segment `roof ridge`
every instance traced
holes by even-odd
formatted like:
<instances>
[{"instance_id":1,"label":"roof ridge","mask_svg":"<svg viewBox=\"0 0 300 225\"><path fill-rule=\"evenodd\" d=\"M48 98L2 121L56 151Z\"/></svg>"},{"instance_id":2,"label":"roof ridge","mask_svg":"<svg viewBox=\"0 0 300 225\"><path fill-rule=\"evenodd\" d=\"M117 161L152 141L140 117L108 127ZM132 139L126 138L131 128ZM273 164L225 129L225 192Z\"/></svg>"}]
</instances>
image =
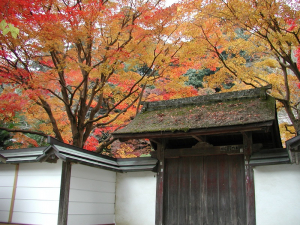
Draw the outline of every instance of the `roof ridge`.
<instances>
[{"instance_id":1,"label":"roof ridge","mask_svg":"<svg viewBox=\"0 0 300 225\"><path fill-rule=\"evenodd\" d=\"M260 97L264 99L265 99L267 95L266 90L272 88L269 86L264 86L264 87L245 90L239 91L228 92L216 94L191 97L177 99L160 101L148 102L144 102L143 105L141 112L155 110L160 108L175 107L190 105L208 102L216 102L225 101L244 98L253 98Z\"/></svg>"}]
</instances>

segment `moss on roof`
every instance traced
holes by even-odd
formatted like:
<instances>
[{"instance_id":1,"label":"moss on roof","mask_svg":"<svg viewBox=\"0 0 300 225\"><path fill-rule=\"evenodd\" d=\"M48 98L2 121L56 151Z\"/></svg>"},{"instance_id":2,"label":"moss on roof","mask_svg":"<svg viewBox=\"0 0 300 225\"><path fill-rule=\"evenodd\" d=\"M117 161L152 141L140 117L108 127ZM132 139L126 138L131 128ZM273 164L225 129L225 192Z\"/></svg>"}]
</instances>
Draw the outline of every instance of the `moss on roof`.
<instances>
[{"instance_id":1,"label":"moss on roof","mask_svg":"<svg viewBox=\"0 0 300 225\"><path fill-rule=\"evenodd\" d=\"M226 98L222 100L214 101L205 101L193 103L186 99L185 102L189 101L190 103L188 104L174 104L164 105L163 107L156 104L156 108L149 108L143 111L128 125L124 128L114 133L117 134L140 133L153 132L188 131L192 129L197 129L217 127L238 125L261 122L268 121L276 119L275 114L275 102L274 98L265 96L251 96L246 98L244 94L242 98Z\"/></svg>"}]
</instances>

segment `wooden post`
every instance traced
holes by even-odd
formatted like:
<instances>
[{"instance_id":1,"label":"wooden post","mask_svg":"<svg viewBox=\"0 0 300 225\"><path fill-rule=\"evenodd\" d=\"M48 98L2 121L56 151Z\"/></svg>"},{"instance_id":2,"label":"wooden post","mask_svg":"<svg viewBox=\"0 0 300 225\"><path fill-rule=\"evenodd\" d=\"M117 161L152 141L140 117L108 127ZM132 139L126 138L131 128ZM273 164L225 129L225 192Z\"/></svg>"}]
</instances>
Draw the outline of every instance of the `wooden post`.
<instances>
[{"instance_id":1,"label":"wooden post","mask_svg":"<svg viewBox=\"0 0 300 225\"><path fill-rule=\"evenodd\" d=\"M250 132L244 132L243 135L244 152L245 160L245 176L246 196L246 207L247 225L254 225L256 224L255 205L255 199L254 180L253 167L249 165L251 155L253 150L252 133Z\"/></svg>"},{"instance_id":2,"label":"wooden post","mask_svg":"<svg viewBox=\"0 0 300 225\"><path fill-rule=\"evenodd\" d=\"M60 192L59 206L58 217L58 225L67 225L68 213L69 194L70 188L71 168L71 163L66 161L67 162L63 162L62 167L61 181Z\"/></svg>"},{"instance_id":3,"label":"wooden post","mask_svg":"<svg viewBox=\"0 0 300 225\"><path fill-rule=\"evenodd\" d=\"M14 181L12 193L11 202L9 214L8 223L12 223L12 219L13 215L14 207L16 192L18 178L19 168L19 164L16 164L15 170Z\"/></svg>"},{"instance_id":4,"label":"wooden post","mask_svg":"<svg viewBox=\"0 0 300 225\"><path fill-rule=\"evenodd\" d=\"M164 151L166 148L166 141L164 138L161 144L158 144L157 151L157 158L159 161L159 163L157 175L156 197L156 213L155 224L158 225L163 225L163 204L164 180L164 172L165 168Z\"/></svg>"}]
</instances>

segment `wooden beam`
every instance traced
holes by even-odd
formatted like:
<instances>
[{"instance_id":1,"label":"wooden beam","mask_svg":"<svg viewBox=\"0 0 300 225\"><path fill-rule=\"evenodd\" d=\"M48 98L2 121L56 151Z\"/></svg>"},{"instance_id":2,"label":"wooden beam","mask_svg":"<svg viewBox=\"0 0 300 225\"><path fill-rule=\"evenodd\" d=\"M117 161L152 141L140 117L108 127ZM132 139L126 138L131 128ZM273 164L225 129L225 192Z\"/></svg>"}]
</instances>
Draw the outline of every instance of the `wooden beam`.
<instances>
[{"instance_id":1,"label":"wooden beam","mask_svg":"<svg viewBox=\"0 0 300 225\"><path fill-rule=\"evenodd\" d=\"M149 139L150 141L151 147L156 151L158 147L157 146L162 144L162 139L155 138L151 139L153 138Z\"/></svg>"},{"instance_id":2,"label":"wooden beam","mask_svg":"<svg viewBox=\"0 0 300 225\"><path fill-rule=\"evenodd\" d=\"M193 135L192 137L200 142L206 142L206 137L204 136L199 136Z\"/></svg>"},{"instance_id":3,"label":"wooden beam","mask_svg":"<svg viewBox=\"0 0 300 225\"><path fill-rule=\"evenodd\" d=\"M62 164L62 173L61 178L60 195L59 202L58 221L57 225L67 225L68 213L69 193L70 189L71 169L71 163L67 161L64 161Z\"/></svg>"},{"instance_id":4,"label":"wooden beam","mask_svg":"<svg viewBox=\"0 0 300 225\"><path fill-rule=\"evenodd\" d=\"M150 141L155 143L159 145L160 144L162 144L162 140L160 139L154 138L149 139Z\"/></svg>"},{"instance_id":5,"label":"wooden beam","mask_svg":"<svg viewBox=\"0 0 300 225\"><path fill-rule=\"evenodd\" d=\"M216 155L227 154L227 155L242 154L244 153L244 145L230 145L226 146L215 146L196 148L191 148L171 149L165 149L164 154L164 158L174 158L192 156ZM150 153L152 158L157 158L158 160L158 153L159 152L155 151ZM262 144L256 144L252 147L255 149L260 149L262 146Z\"/></svg>"},{"instance_id":6,"label":"wooden beam","mask_svg":"<svg viewBox=\"0 0 300 225\"><path fill-rule=\"evenodd\" d=\"M157 157L159 161L157 176L156 196L156 210L155 221L155 225L163 225L163 211L164 187L164 179L165 161L164 152L167 144L167 140L165 139L163 139L162 144L159 144L158 146L157 153Z\"/></svg>"},{"instance_id":7,"label":"wooden beam","mask_svg":"<svg viewBox=\"0 0 300 225\"><path fill-rule=\"evenodd\" d=\"M15 171L14 180L12 193L11 202L9 214L8 223L12 223L12 219L13 215L14 207L16 192L18 178L19 168L19 164L16 164Z\"/></svg>"},{"instance_id":8,"label":"wooden beam","mask_svg":"<svg viewBox=\"0 0 300 225\"><path fill-rule=\"evenodd\" d=\"M250 157L253 151L253 147L252 134L251 132L244 132L243 135L243 141L245 152L244 150L245 164L245 177L246 197L246 205L247 225L254 225L256 224L255 205L255 199L254 180L254 176L253 167L249 164L250 160Z\"/></svg>"},{"instance_id":9,"label":"wooden beam","mask_svg":"<svg viewBox=\"0 0 300 225\"><path fill-rule=\"evenodd\" d=\"M244 154L246 158L246 159L249 163L250 159L251 154L252 156L253 151L252 134L252 132L244 132L242 133L243 135L243 140L244 150L245 148Z\"/></svg>"}]
</instances>

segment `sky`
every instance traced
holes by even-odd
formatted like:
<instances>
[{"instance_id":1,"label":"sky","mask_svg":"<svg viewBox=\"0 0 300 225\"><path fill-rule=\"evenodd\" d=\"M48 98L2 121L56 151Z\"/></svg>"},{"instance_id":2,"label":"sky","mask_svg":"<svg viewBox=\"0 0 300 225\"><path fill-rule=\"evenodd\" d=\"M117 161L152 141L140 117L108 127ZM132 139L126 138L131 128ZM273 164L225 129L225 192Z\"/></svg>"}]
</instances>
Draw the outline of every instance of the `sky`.
<instances>
[{"instance_id":1,"label":"sky","mask_svg":"<svg viewBox=\"0 0 300 225\"><path fill-rule=\"evenodd\" d=\"M165 0L166 4L166 6L169 6L173 4L174 3L176 3L180 0Z\"/></svg>"}]
</instances>

